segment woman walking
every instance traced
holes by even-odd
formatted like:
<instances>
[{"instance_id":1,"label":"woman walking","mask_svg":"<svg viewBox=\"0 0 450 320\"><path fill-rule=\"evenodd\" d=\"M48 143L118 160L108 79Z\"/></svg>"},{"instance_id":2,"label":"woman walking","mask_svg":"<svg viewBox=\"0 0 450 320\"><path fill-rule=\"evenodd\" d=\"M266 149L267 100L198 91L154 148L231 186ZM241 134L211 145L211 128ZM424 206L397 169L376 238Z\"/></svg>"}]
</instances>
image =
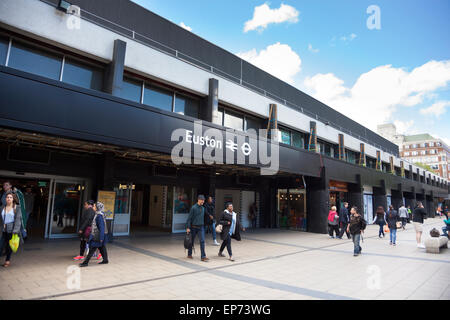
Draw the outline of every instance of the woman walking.
<instances>
[{"instance_id":1,"label":"woman walking","mask_svg":"<svg viewBox=\"0 0 450 320\"><path fill-rule=\"evenodd\" d=\"M389 210L387 214L387 223L390 230L390 245L396 246L396 240L397 226L397 222L401 220L396 210L395 211L392 205L389 205Z\"/></svg>"},{"instance_id":2,"label":"woman walking","mask_svg":"<svg viewBox=\"0 0 450 320\"><path fill-rule=\"evenodd\" d=\"M237 219L237 214L233 211L233 207L232 203L228 203L227 207L221 214L219 218L219 222L222 226L221 238L223 241L219 250L218 256L222 257L226 256L222 253L226 245L229 256L229 261L234 261L232 254L231 241L231 237L239 241L241 240L240 234L240 230L245 231L245 228L242 228L240 224L239 219Z\"/></svg>"},{"instance_id":3,"label":"woman walking","mask_svg":"<svg viewBox=\"0 0 450 320\"><path fill-rule=\"evenodd\" d=\"M379 238L384 237L385 235L383 228L386 223L387 225L386 218L386 214L383 207L381 206L379 206L376 211L376 215L372 223L378 224L380 228L379 231Z\"/></svg>"},{"instance_id":4,"label":"woman walking","mask_svg":"<svg viewBox=\"0 0 450 320\"><path fill-rule=\"evenodd\" d=\"M9 242L14 234L18 235L21 239L21 235L20 231L22 223L22 217L21 208L19 204L19 200L16 194L11 191L7 191L5 196L6 204L2 206L1 213L0 229L2 233L2 238L1 242L0 251L2 253L5 248L6 254L6 259L3 265L5 267L9 267L11 258L12 250L9 244Z\"/></svg>"},{"instance_id":5,"label":"woman walking","mask_svg":"<svg viewBox=\"0 0 450 320\"><path fill-rule=\"evenodd\" d=\"M328 218L329 234L330 238L334 238L334 233L336 234L336 238L340 237L339 236L339 215L338 215L336 206L332 206L330 211L329 212Z\"/></svg>"},{"instance_id":6,"label":"woman walking","mask_svg":"<svg viewBox=\"0 0 450 320\"><path fill-rule=\"evenodd\" d=\"M89 251L87 256L83 263L78 266L83 267L88 266L89 261L97 249L99 250L104 260L98 264L109 264L108 257L106 247L105 245L107 241L107 235L106 221L103 213L104 205L100 202L96 202L96 213L93 220L92 225L91 233L88 240Z\"/></svg>"}]
</instances>

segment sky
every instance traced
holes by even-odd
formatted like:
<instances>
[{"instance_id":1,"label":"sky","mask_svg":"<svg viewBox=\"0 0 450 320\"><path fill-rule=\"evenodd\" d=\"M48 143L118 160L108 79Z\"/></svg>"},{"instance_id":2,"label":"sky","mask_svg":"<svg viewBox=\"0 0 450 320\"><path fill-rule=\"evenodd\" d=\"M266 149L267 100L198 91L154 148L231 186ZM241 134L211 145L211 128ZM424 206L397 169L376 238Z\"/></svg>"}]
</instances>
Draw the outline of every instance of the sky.
<instances>
[{"instance_id":1,"label":"sky","mask_svg":"<svg viewBox=\"0 0 450 320\"><path fill-rule=\"evenodd\" d=\"M132 0L140 5L259 67L294 86L374 131L379 124L394 123L401 134L411 134L428 133L450 145L450 18L450 0L427 1L423 0L305 0L277 1L239 0L220 1L216 0L194 0L190 1L172 0Z\"/></svg>"}]
</instances>

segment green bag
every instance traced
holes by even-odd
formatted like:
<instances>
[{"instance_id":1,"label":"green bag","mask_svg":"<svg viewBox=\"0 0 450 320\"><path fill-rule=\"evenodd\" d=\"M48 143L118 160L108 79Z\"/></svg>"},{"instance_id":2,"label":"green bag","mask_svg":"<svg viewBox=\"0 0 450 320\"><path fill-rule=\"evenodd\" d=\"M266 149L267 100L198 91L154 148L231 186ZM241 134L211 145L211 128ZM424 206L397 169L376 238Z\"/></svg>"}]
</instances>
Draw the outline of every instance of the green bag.
<instances>
[{"instance_id":1,"label":"green bag","mask_svg":"<svg viewBox=\"0 0 450 320\"><path fill-rule=\"evenodd\" d=\"M14 254L15 253L16 253L18 249L20 240L18 235L14 233L10 241L9 240L9 244Z\"/></svg>"}]
</instances>

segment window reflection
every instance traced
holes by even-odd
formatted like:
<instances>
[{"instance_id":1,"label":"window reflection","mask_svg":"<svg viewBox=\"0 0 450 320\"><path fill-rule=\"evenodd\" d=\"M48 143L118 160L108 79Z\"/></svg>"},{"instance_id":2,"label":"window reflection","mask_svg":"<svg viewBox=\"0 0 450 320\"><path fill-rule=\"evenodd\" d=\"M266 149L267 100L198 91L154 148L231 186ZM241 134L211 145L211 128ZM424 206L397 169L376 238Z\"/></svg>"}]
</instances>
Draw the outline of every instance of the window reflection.
<instances>
[{"instance_id":1,"label":"window reflection","mask_svg":"<svg viewBox=\"0 0 450 320\"><path fill-rule=\"evenodd\" d=\"M6 63L7 52L9 43L9 39L1 37L0 38L0 65L5 65Z\"/></svg>"},{"instance_id":2,"label":"window reflection","mask_svg":"<svg viewBox=\"0 0 450 320\"><path fill-rule=\"evenodd\" d=\"M64 63L63 80L65 82L82 87L90 89L98 90L102 90L102 80L103 74L102 69L87 65L79 62L72 59L66 58Z\"/></svg>"},{"instance_id":3,"label":"window reflection","mask_svg":"<svg viewBox=\"0 0 450 320\"><path fill-rule=\"evenodd\" d=\"M146 84L144 92L144 104L164 110L168 111L172 111L173 93L169 91L159 88Z\"/></svg>"},{"instance_id":4,"label":"window reflection","mask_svg":"<svg viewBox=\"0 0 450 320\"><path fill-rule=\"evenodd\" d=\"M176 93L175 106L175 110L173 110L177 113L182 114L196 118L198 118L199 108L199 101L188 97L177 94Z\"/></svg>"},{"instance_id":5,"label":"window reflection","mask_svg":"<svg viewBox=\"0 0 450 320\"><path fill-rule=\"evenodd\" d=\"M141 82L127 78L124 78L122 88L119 93L118 96L125 99L131 100L136 102L140 102L141 98L141 86L142 88Z\"/></svg>"},{"instance_id":6,"label":"window reflection","mask_svg":"<svg viewBox=\"0 0 450 320\"><path fill-rule=\"evenodd\" d=\"M234 113L228 112L230 111L225 111L224 124L224 126L238 130L243 131L243 125L244 121L243 120L243 116Z\"/></svg>"},{"instance_id":7,"label":"window reflection","mask_svg":"<svg viewBox=\"0 0 450 320\"><path fill-rule=\"evenodd\" d=\"M46 52L30 46L13 41L8 64L9 67L17 69L56 80L59 80L62 62L62 56L55 54Z\"/></svg>"}]
</instances>

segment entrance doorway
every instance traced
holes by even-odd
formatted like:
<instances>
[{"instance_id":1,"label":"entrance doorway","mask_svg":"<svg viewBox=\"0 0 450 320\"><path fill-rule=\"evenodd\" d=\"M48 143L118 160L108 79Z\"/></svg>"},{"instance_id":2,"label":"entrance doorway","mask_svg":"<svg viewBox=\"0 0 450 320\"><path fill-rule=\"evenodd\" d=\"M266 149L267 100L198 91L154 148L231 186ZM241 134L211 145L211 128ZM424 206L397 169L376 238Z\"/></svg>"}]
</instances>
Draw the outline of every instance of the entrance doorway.
<instances>
[{"instance_id":1,"label":"entrance doorway","mask_svg":"<svg viewBox=\"0 0 450 320\"><path fill-rule=\"evenodd\" d=\"M56 238L61 238L76 237L78 229L83 202L87 200L87 191L90 181L80 178L66 177L27 173L17 174L14 172L0 171L0 186L3 187L3 182L8 181L16 188L20 190L24 195L26 213L29 217L26 222L26 227L29 239Z\"/></svg>"},{"instance_id":2,"label":"entrance doorway","mask_svg":"<svg viewBox=\"0 0 450 320\"><path fill-rule=\"evenodd\" d=\"M278 200L277 204L278 220L278 227L291 229L292 230L307 231L307 221L306 198L306 189L292 189L278 189L278 193L277 196Z\"/></svg>"}]
</instances>

